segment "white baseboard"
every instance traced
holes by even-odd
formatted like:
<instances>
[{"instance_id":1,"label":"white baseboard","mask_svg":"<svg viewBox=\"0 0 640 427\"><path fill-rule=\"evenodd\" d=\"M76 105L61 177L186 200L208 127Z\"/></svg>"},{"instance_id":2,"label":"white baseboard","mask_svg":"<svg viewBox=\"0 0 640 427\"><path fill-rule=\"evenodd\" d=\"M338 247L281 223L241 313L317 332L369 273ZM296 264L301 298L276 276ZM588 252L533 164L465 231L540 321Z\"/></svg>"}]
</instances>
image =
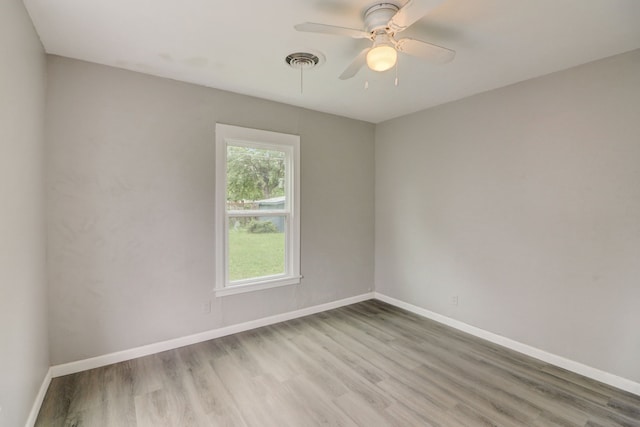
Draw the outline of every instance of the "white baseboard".
<instances>
[{"instance_id":1,"label":"white baseboard","mask_svg":"<svg viewBox=\"0 0 640 427\"><path fill-rule=\"evenodd\" d=\"M228 326L174 339L64 364L52 366L49 371L32 409L27 426L33 425L51 378L53 378L153 354L229 335L325 311L374 298L486 340L540 360L640 396L640 383L600 370L479 328L434 312L376 292L372 292L348 298L238 324Z\"/></svg>"},{"instance_id":2,"label":"white baseboard","mask_svg":"<svg viewBox=\"0 0 640 427\"><path fill-rule=\"evenodd\" d=\"M49 386L52 379L52 370L53 369L49 368L42 383L38 393L35 399L24 427L34 427L35 423Z\"/></svg>"},{"instance_id":3,"label":"white baseboard","mask_svg":"<svg viewBox=\"0 0 640 427\"><path fill-rule=\"evenodd\" d=\"M50 373L53 378L79 372L161 352L213 339L277 323L313 314L371 299L375 296L371 292L360 295L280 314L238 324L215 329L187 336L151 344L82 360L51 366Z\"/></svg>"},{"instance_id":4,"label":"white baseboard","mask_svg":"<svg viewBox=\"0 0 640 427\"><path fill-rule=\"evenodd\" d=\"M411 312L470 334L518 352L595 380L640 396L640 383L600 370L519 342L448 317L385 295L375 291L375 298L382 301Z\"/></svg>"}]
</instances>

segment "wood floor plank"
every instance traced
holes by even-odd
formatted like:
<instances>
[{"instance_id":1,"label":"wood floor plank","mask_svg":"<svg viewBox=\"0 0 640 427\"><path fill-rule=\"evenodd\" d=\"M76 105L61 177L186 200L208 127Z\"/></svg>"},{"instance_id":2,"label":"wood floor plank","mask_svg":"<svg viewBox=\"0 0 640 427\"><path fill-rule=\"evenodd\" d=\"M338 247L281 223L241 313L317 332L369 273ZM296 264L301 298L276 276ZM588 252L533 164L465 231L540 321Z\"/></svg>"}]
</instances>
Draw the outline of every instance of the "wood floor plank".
<instances>
[{"instance_id":1,"label":"wood floor plank","mask_svg":"<svg viewBox=\"0 0 640 427\"><path fill-rule=\"evenodd\" d=\"M393 422L395 426L401 427L410 426L439 427L443 427L444 425L440 423L435 423L425 419L420 415L419 411L412 410L406 405L400 402L395 402L384 410ZM462 425L449 422L446 427L459 427ZM424 409L420 410L424 412Z\"/></svg>"},{"instance_id":2,"label":"wood floor plank","mask_svg":"<svg viewBox=\"0 0 640 427\"><path fill-rule=\"evenodd\" d=\"M451 404L443 404L443 400L440 393L432 393L421 387L419 388L410 386L405 382L391 378L378 384L378 386L394 398L395 402L385 409L393 411L394 403L397 411L400 404L407 418L418 419L422 422L417 425L446 426L451 425L451 418L446 415L451 407L455 406L457 401L451 401Z\"/></svg>"},{"instance_id":3,"label":"wood floor plank","mask_svg":"<svg viewBox=\"0 0 640 427\"><path fill-rule=\"evenodd\" d=\"M369 405L358 395L354 393L348 393L334 399L334 403L358 426L369 426L390 427L396 425L392 420L387 418L388 413L386 411L387 407L381 411Z\"/></svg>"},{"instance_id":4,"label":"wood floor plank","mask_svg":"<svg viewBox=\"0 0 640 427\"><path fill-rule=\"evenodd\" d=\"M379 301L366 302L108 366L52 379L36 422L37 427L123 427L292 426L426 426L441 427L514 426L552 427L640 427L640 397L517 353Z\"/></svg>"},{"instance_id":5,"label":"wood floor plank","mask_svg":"<svg viewBox=\"0 0 640 427\"><path fill-rule=\"evenodd\" d=\"M317 387L303 375L286 381L286 386L295 402L297 409L302 410L305 416L299 418L295 425L307 424L310 425L321 425L354 427L358 425Z\"/></svg>"},{"instance_id":6,"label":"wood floor plank","mask_svg":"<svg viewBox=\"0 0 640 427\"><path fill-rule=\"evenodd\" d=\"M305 376L315 383L326 394L332 397L336 397L346 393L350 390L337 378L319 366L311 356L297 346L283 334L281 328L271 326L267 328L273 333L270 336L272 341L279 346L281 357L288 360L294 372Z\"/></svg>"},{"instance_id":7,"label":"wood floor plank","mask_svg":"<svg viewBox=\"0 0 640 427\"><path fill-rule=\"evenodd\" d=\"M315 347L313 341L306 337L300 336L293 339L295 344L309 354L319 365L323 369L336 378L349 390L359 395L371 405L382 408L388 406L392 401L382 394L365 378L350 370L348 366L340 361L337 357L326 351L322 351Z\"/></svg>"},{"instance_id":8,"label":"wood floor plank","mask_svg":"<svg viewBox=\"0 0 640 427\"><path fill-rule=\"evenodd\" d=\"M198 403L200 408L212 419L214 419L219 424L234 425L243 425L242 417L234 403L232 398L224 386L221 380L211 366L203 366L198 368L189 370L187 374L189 380L193 385L192 391L193 397Z\"/></svg>"},{"instance_id":9,"label":"wood floor plank","mask_svg":"<svg viewBox=\"0 0 640 427\"><path fill-rule=\"evenodd\" d=\"M163 385L159 374L158 373L162 371L162 364L158 358L151 356L145 356L131 361L132 371L132 382L133 380L132 391L134 396L143 395L161 389Z\"/></svg>"}]
</instances>

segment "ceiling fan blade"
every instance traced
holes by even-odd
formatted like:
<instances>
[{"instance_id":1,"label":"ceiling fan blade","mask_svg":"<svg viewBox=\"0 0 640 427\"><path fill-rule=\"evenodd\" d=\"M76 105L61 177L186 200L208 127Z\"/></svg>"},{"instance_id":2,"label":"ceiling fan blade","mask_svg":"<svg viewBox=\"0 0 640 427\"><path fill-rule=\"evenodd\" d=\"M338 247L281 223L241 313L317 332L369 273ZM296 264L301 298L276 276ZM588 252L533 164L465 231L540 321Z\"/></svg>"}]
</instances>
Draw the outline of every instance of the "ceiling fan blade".
<instances>
[{"instance_id":1,"label":"ceiling fan blade","mask_svg":"<svg viewBox=\"0 0 640 427\"><path fill-rule=\"evenodd\" d=\"M372 36L365 31L354 29L323 24L307 22L293 26L297 31L318 33L334 35L346 36L354 38L369 38Z\"/></svg>"},{"instance_id":2,"label":"ceiling fan blade","mask_svg":"<svg viewBox=\"0 0 640 427\"><path fill-rule=\"evenodd\" d=\"M366 61L366 56L370 49L371 48L367 48L362 50L351 63L344 71L339 77L342 80L346 80L351 78L355 76L361 68L365 65Z\"/></svg>"},{"instance_id":3,"label":"ceiling fan blade","mask_svg":"<svg viewBox=\"0 0 640 427\"><path fill-rule=\"evenodd\" d=\"M433 9L443 2L445 0L409 0L404 7L401 8L390 20L388 25L395 33L402 31L426 15L429 11Z\"/></svg>"},{"instance_id":4,"label":"ceiling fan blade","mask_svg":"<svg viewBox=\"0 0 640 427\"><path fill-rule=\"evenodd\" d=\"M397 41L396 48L398 51L434 62L445 63L451 61L455 56L455 51L429 43L414 39L408 38L404 38Z\"/></svg>"}]
</instances>

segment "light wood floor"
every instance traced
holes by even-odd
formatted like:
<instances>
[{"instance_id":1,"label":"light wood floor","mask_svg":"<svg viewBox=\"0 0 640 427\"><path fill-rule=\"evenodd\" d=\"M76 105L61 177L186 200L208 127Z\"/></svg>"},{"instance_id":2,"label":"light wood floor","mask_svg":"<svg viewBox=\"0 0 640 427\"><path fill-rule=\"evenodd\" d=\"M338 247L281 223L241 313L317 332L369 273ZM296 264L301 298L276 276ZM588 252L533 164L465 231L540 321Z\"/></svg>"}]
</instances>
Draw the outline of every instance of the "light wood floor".
<instances>
[{"instance_id":1,"label":"light wood floor","mask_svg":"<svg viewBox=\"0 0 640 427\"><path fill-rule=\"evenodd\" d=\"M640 398L494 345L378 301L368 301L355 305L105 367L54 379L51 383L37 421L36 426L313 426L317 425L348 426L640 426Z\"/></svg>"}]
</instances>

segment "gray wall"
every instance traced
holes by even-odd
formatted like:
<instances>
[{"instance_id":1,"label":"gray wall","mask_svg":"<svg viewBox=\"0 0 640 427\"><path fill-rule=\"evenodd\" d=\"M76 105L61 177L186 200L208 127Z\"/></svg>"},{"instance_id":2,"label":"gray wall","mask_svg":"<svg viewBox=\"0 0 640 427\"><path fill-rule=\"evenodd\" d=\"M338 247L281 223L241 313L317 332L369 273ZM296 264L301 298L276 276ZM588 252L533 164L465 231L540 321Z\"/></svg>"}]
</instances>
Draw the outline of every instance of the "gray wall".
<instances>
[{"instance_id":1,"label":"gray wall","mask_svg":"<svg viewBox=\"0 0 640 427\"><path fill-rule=\"evenodd\" d=\"M47 127L48 272L50 283L50 327L52 364L64 363L358 295L373 287L374 229L374 125L258 99L58 57L49 57ZM302 284L215 299L210 292L214 285L214 129L217 122L301 135L301 170ZM202 303L212 298L212 314L202 314Z\"/></svg>"},{"instance_id":2,"label":"gray wall","mask_svg":"<svg viewBox=\"0 0 640 427\"><path fill-rule=\"evenodd\" d=\"M635 51L490 92L380 124L376 130L376 291L504 336L635 381L640 380L640 51ZM452 295L459 295L459 306L449 304Z\"/></svg>"},{"instance_id":3,"label":"gray wall","mask_svg":"<svg viewBox=\"0 0 640 427\"><path fill-rule=\"evenodd\" d=\"M0 426L16 426L24 424L39 389L45 377L49 364L46 318L46 291L44 251L45 243L43 208L44 197L43 174L44 145L43 140L45 81L45 57L40 43L21 1L17 0L3 0L0 4L0 51L2 55L0 66L0 198L2 205L0 209L0 407Z\"/></svg>"}]
</instances>

